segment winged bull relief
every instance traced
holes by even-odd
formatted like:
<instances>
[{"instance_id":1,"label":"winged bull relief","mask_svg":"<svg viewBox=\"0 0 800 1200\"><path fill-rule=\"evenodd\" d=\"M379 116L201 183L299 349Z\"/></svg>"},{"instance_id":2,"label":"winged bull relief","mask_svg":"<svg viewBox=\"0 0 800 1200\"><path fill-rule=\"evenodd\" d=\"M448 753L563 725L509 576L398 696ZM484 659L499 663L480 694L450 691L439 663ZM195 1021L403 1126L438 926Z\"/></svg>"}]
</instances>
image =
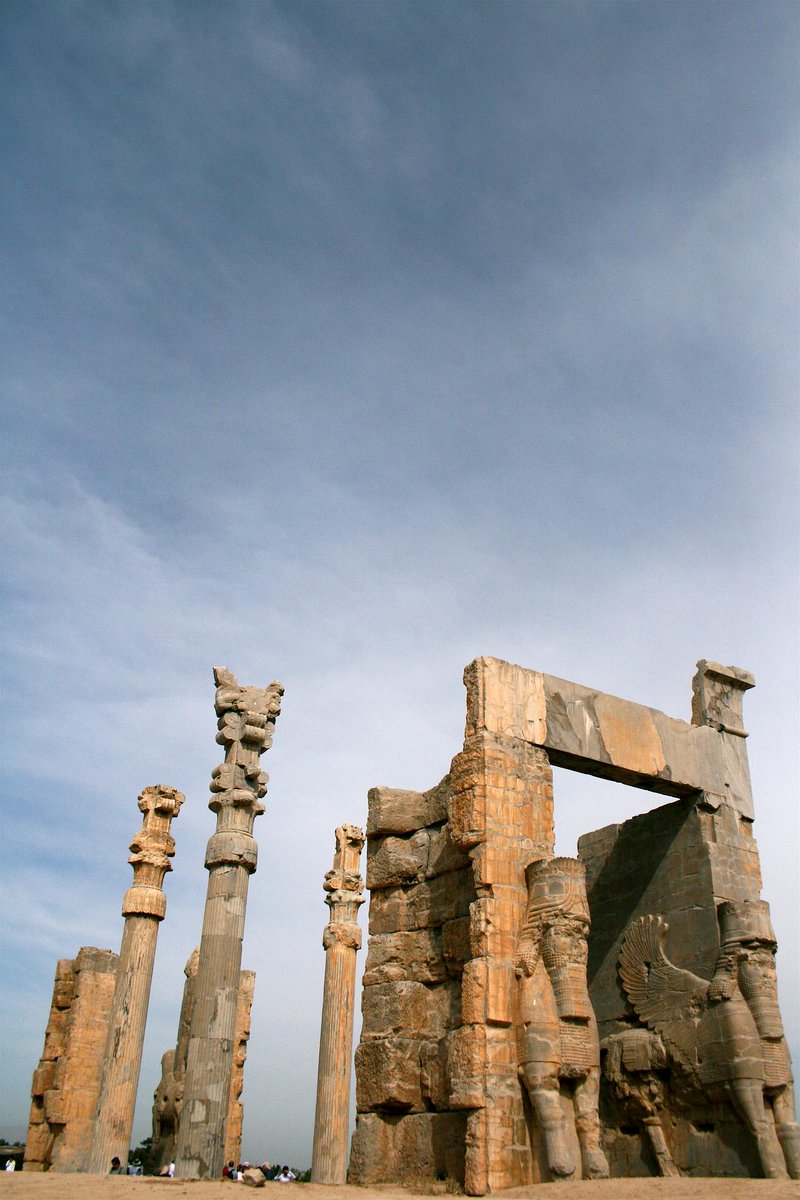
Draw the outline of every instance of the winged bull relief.
<instances>
[{"instance_id":1,"label":"winged bull relief","mask_svg":"<svg viewBox=\"0 0 800 1200\"><path fill-rule=\"evenodd\" d=\"M713 978L709 981L674 965L665 953L664 942L669 926L662 916L646 915L627 927L620 954L619 971L625 993L641 1021L653 1032L645 1046L645 1030L633 1030L610 1037L607 1073L618 1095L636 1071L640 1076L637 1092L642 1118L662 1174L678 1173L669 1151L659 1116L664 1102L654 1067L668 1065L683 1087L699 1092L712 1104L728 1099L755 1141L762 1169L766 1178L800 1178L800 1131L796 1120L790 1060L778 1008L774 958L776 943L766 903L759 900L719 905L720 947Z\"/></svg>"}]
</instances>

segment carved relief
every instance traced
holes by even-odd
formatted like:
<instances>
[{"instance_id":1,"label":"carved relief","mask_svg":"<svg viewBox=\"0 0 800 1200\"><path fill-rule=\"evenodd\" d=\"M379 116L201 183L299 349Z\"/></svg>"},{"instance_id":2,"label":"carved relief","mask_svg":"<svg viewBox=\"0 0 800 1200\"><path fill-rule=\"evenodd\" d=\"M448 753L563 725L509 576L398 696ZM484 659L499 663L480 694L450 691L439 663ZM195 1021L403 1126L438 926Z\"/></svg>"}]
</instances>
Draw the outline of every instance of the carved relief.
<instances>
[{"instance_id":1,"label":"carved relief","mask_svg":"<svg viewBox=\"0 0 800 1200\"><path fill-rule=\"evenodd\" d=\"M259 755L271 747L284 687L275 681L265 689L239 686L235 675L225 667L214 667L214 676L217 687L215 695L215 708L218 718L217 743L225 747L225 761L213 769L210 789L214 795L209 806L215 812L226 803L246 807L253 806L256 815L262 813L265 807L257 802L267 793L268 775L260 769Z\"/></svg>"},{"instance_id":2,"label":"carved relief","mask_svg":"<svg viewBox=\"0 0 800 1200\"><path fill-rule=\"evenodd\" d=\"M719 906L718 913L722 946L729 950L738 948L738 984L755 1022L761 1043L764 1067L764 1090L768 1113L772 1118L789 1175L794 1179L800 1178L800 1128L797 1123L790 1056L778 1004L775 956L778 944L770 921L769 904L759 901L726 902Z\"/></svg>"},{"instance_id":3,"label":"carved relief","mask_svg":"<svg viewBox=\"0 0 800 1200\"><path fill-rule=\"evenodd\" d=\"M632 1029L612 1035L603 1042L602 1047L605 1051L605 1077L622 1112L628 1119L641 1124L646 1134L661 1176L675 1176L680 1174L671 1154L664 1132L662 1116L665 1106L665 1087L664 1076L669 1065L669 1057L663 1042L658 1035L647 1029Z\"/></svg>"},{"instance_id":4,"label":"carved relief","mask_svg":"<svg viewBox=\"0 0 800 1200\"><path fill-rule=\"evenodd\" d=\"M572 1081L576 1132L580 1146L583 1178L607 1178L608 1166L600 1145L598 1107L599 1081L599 1046L596 1025L588 993L586 973L589 914L582 863L575 859L560 858L534 862L527 868L528 904L525 922L519 941L515 973L519 982L519 1069L544 1138L548 1168L555 1179L572 1177L575 1172L560 1095L562 1081Z\"/></svg>"},{"instance_id":5,"label":"carved relief","mask_svg":"<svg viewBox=\"0 0 800 1200\"><path fill-rule=\"evenodd\" d=\"M721 906L722 942L711 982L672 964L663 948L668 925L660 916L644 916L627 928L620 956L620 975L625 992L639 1018L663 1040L674 1075L673 1085L677 1094L703 1093L711 1103L728 1099L754 1139L763 1171L767 1178L785 1178L788 1170L796 1177L798 1136L791 1087L791 1076L781 1028L778 1036L771 1001L760 1005L763 1027L770 1030L769 1044L782 1049L765 1052L757 1021L740 987L741 968L752 974L746 986L751 989L756 978L764 980L763 944L745 918L757 913L764 923L762 901ZM769 1075L776 1083L768 1083L767 1059L781 1055L781 1064L770 1061ZM757 942L758 950L744 950L745 940Z\"/></svg>"}]
</instances>

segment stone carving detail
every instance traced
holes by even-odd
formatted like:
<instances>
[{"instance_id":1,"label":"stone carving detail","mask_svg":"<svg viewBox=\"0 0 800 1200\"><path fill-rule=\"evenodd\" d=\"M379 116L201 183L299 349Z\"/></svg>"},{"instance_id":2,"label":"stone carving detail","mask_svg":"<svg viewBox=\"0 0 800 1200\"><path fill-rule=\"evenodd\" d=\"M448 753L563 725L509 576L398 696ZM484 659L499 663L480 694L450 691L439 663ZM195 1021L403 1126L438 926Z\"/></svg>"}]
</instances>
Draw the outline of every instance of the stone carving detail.
<instances>
[{"instance_id":1,"label":"stone carving detail","mask_svg":"<svg viewBox=\"0 0 800 1200\"><path fill-rule=\"evenodd\" d=\"M777 948L777 940L771 923L769 905L764 901L723 902L718 908L721 942L726 953L738 949L738 982L740 990L753 1016L760 1039L764 1065L764 1091L768 1113L772 1118L790 1178L800 1179L800 1128L797 1123L790 1056L778 1003L775 956Z\"/></svg>"},{"instance_id":2,"label":"stone carving detail","mask_svg":"<svg viewBox=\"0 0 800 1200\"><path fill-rule=\"evenodd\" d=\"M586 975L587 939L590 922L583 867L577 859L558 858L536 861L527 868L528 908L517 951L516 975L519 981L519 1051L520 1071L544 1139L548 1169L555 1180L573 1177L575 1171L560 1094L561 1081L572 1080L576 1131L581 1153L583 1178L607 1178L608 1166L601 1147L598 1108L599 1086L599 1046L596 1023L589 998Z\"/></svg>"},{"instance_id":3,"label":"stone carving detail","mask_svg":"<svg viewBox=\"0 0 800 1200\"><path fill-rule=\"evenodd\" d=\"M215 813L229 805L252 810L254 816L266 811L260 801L267 791L268 777L260 768L260 755L272 746L275 722L279 713L284 687L275 680L267 689L239 686L235 676L225 667L214 667L214 676L216 684L215 707L218 718L217 743L225 747L225 761L213 769L210 789L213 794L209 806Z\"/></svg>"},{"instance_id":4,"label":"stone carving detail","mask_svg":"<svg viewBox=\"0 0 800 1200\"><path fill-rule=\"evenodd\" d=\"M760 1004L764 1030L770 1029L769 1045L778 1047L779 1065L768 1074L767 1058L757 1022L739 986L742 967L749 990L754 980L764 984L766 960L760 949L754 949L750 966L742 943L748 941L760 946L758 925L764 932L764 902L721 905L723 939L711 982L672 964L663 948L668 926L661 916L644 916L627 928L620 955L620 977L629 1000L640 1019L661 1038L677 1078L676 1091L703 1091L712 1103L728 1098L755 1141L765 1177L786 1178L787 1170L797 1177L798 1130L794 1115L789 1061L781 1026L773 1020L778 1007L769 1000Z\"/></svg>"},{"instance_id":5,"label":"stone carving detail","mask_svg":"<svg viewBox=\"0 0 800 1200\"><path fill-rule=\"evenodd\" d=\"M665 1105L665 1091L664 1074L669 1068L669 1058L664 1045L658 1035L646 1029L633 1029L612 1035L604 1041L603 1048L606 1052L605 1076L619 1105L628 1118L642 1125L656 1160L660 1176L678 1176L680 1172L674 1162L665 1137L662 1116Z\"/></svg>"},{"instance_id":6,"label":"stone carving detail","mask_svg":"<svg viewBox=\"0 0 800 1200\"><path fill-rule=\"evenodd\" d=\"M284 688L277 680L265 688L239 686L236 676L225 667L215 667L215 709L218 719L217 743L225 747L225 761L212 771L210 809L217 814L217 829L208 842L205 863L209 876L184 1091L184 1101L176 1152L176 1175L180 1177L219 1178L223 1164L234 1046L237 1000L249 876L257 867L257 844L252 833L255 817L265 810L261 801L266 792L268 777L260 768L260 755L271 746Z\"/></svg>"},{"instance_id":7,"label":"stone carving detail","mask_svg":"<svg viewBox=\"0 0 800 1200\"><path fill-rule=\"evenodd\" d=\"M348 1182L367 1185L453 1178L472 1196L534 1184L549 1175L543 1127L550 1121L553 1164L579 1172L581 1106L592 1113L582 1140L590 1149L597 1089L597 1048L586 1032L596 1018L607 1070L599 1102L604 1154L614 1176L676 1173L741 1177L762 1174L756 1143L731 1104L731 1094L748 1092L729 1067L724 1048L704 1049L705 1083L697 1065L686 1069L661 1028L635 1027L637 1019L619 984L618 961L625 928L638 917L661 914L669 922L684 965L703 987L685 999L695 1028L713 1026L712 1005L742 1012L757 1063L749 1094L771 1110L761 1132L764 1156L795 1173L797 1137L789 1068L776 1007L762 999L775 980L755 985L756 972L773 973L769 940L728 946L710 991L720 941L717 905L759 900L761 883L742 699L755 682L747 670L702 660L696 665L690 721L586 686L492 658L477 658L464 670L467 704L463 746L440 784L424 793L380 787L370 791L366 874L370 897L370 931L362 1001L364 1020L356 1056L357 1119ZM578 840L591 916L585 981L579 991L537 926L526 929L527 949L518 947L530 914L525 865L554 855L553 766L586 773L650 793L648 808L624 823L595 829ZM520 1006L537 985L549 999L549 1024L540 1035L529 1020L528 1047L519 1048ZM535 1093L546 1119L536 1124L518 1075L521 1062ZM588 982L593 1017L566 1014ZM575 953L586 932L575 928L564 941L564 954ZM605 1163L591 1153L586 1173L604 1173ZM553 1098L560 1090L564 1115L561 1135ZM738 1001L712 999L734 985Z\"/></svg>"},{"instance_id":8,"label":"stone carving detail","mask_svg":"<svg viewBox=\"0 0 800 1200\"><path fill-rule=\"evenodd\" d=\"M342 825L336 829L336 846L332 870L326 873L323 886L327 893L325 901L330 910L330 921L324 932L323 944L326 954L311 1178L314 1183L341 1185L346 1182L355 983L356 953L361 944L361 934L357 922L358 907L363 903L363 882L359 870L361 852L365 839L363 831L355 825Z\"/></svg>"},{"instance_id":9,"label":"stone carving detail","mask_svg":"<svg viewBox=\"0 0 800 1200\"><path fill-rule=\"evenodd\" d=\"M129 860L134 872L133 884L124 897L122 911L125 921L95 1120L94 1137L87 1168L94 1173L105 1173L113 1157L118 1157L123 1167L127 1165L159 925L166 912L166 899L162 887L165 874L171 870L170 858L174 856L175 844L170 832L172 819L177 816L185 798L175 787L159 786L145 788L138 797L138 806L144 817L143 824L131 843Z\"/></svg>"}]
</instances>

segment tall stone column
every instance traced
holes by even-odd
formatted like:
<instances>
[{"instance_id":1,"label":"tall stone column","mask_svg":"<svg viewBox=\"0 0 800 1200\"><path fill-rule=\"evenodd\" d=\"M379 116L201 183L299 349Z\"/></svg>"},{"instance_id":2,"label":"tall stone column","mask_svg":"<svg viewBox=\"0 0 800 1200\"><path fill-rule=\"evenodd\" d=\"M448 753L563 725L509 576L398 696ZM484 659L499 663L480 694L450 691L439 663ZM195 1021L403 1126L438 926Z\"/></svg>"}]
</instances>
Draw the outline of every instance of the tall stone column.
<instances>
[{"instance_id":1,"label":"tall stone column","mask_svg":"<svg viewBox=\"0 0 800 1200\"><path fill-rule=\"evenodd\" d=\"M328 893L325 902L330 907L331 917L323 935L323 944L326 954L311 1178L314 1183L341 1185L346 1183L356 964L356 954L361 945L361 933L357 923L358 908L363 902L363 884L359 869L361 850L365 841L363 831L354 825L342 825L336 829L336 848L332 870L326 874L323 886Z\"/></svg>"},{"instance_id":2,"label":"tall stone column","mask_svg":"<svg viewBox=\"0 0 800 1200\"><path fill-rule=\"evenodd\" d=\"M270 747L284 689L277 681L265 689L239 686L235 676L222 666L213 670L217 686L215 704L218 720L217 742L225 748L225 761L212 771L210 808L217 814L217 830L208 842L205 862L209 877L188 1052L183 1104L180 1117L175 1174L187 1178L219 1178L222 1172L235 1037L236 1014L249 877L256 870L257 844L252 834L255 817L266 810L260 799L266 794L268 777L260 768L260 755Z\"/></svg>"},{"instance_id":3,"label":"tall stone column","mask_svg":"<svg viewBox=\"0 0 800 1200\"><path fill-rule=\"evenodd\" d=\"M169 859L174 855L175 844L170 832L171 820L178 815L185 796L175 788L160 785L143 789L137 803L144 816L143 825L130 845L134 879L123 900L122 912L125 921L108 1032L88 1170L94 1173L107 1173L113 1156L118 1156L123 1166L127 1164L140 1070L145 1029L159 924L166 912L166 899L162 887L165 874L172 869Z\"/></svg>"}]
</instances>

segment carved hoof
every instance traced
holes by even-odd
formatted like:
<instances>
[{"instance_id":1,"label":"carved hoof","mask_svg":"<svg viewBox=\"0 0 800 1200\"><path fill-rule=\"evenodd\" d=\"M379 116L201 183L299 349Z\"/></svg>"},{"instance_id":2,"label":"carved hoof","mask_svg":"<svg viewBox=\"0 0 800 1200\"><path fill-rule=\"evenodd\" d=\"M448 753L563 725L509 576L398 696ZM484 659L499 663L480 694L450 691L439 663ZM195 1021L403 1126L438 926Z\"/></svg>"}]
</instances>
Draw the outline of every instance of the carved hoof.
<instances>
[{"instance_id":1,"label":"carved hoof","mask_svg":"<svg viewBox=\"0 0 800 1200\"><path fill-rule=\"evenodd\" d=\"M583 1155L583 1177L590 1180L602 1179L609 1178L609 1167L605 1156L601 1149L597 1148L593 1148L586 1151Z\"/></svg>"},{"instance_id":2,"label":"carved hoof","mask_svg":"<svg viewBox=\"0 0 800 1200\"><path fill-rule=\"evenodd\" d=\"M573 1178L574 1174L574 1162L568 1150L554 1147L548 1147L548 1166L554 1180L567 1180Z\"/></svg>"}]
</instances>

